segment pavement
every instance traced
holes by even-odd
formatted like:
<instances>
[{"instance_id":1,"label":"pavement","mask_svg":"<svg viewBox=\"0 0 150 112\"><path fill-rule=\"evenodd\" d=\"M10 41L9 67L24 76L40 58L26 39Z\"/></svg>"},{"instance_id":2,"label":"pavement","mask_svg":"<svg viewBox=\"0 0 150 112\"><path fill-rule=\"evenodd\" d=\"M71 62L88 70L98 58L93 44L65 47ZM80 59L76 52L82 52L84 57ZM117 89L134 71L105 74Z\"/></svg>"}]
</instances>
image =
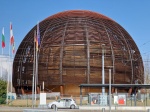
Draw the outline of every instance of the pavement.
<instances>
[{"instance_id":1,"label":"pavement","mask_svg":"<svg viewBox=\"0 0 150 112\"><path fill-rule=\"evenodd\" d=\"M44 108L33 108L33 109L30 107L14 107L0 106L0 112L58 112L56 111L61 112L150 112L150 106L141 107L137 106L122 106L116 107L114 106L110 108L109 106L103 106L105 107L101 106L79 106L79 109L58 109L56 110ZM110 109L111 111L108 110Z\"/></svg>"}]
</instances>

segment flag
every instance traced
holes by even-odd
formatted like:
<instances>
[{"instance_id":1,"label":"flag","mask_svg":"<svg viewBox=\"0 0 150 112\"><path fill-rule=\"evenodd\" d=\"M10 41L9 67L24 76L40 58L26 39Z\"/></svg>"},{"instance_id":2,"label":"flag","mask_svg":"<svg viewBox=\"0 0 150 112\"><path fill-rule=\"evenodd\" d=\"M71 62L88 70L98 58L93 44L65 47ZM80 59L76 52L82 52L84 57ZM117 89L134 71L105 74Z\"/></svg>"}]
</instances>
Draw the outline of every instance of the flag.
<instances>
[{"instance_id":1,"label":"flag","mask_svg":"<svg viewBox=\"0 0 150 112\"><path fill-rule=\"evenodd\" d=\"M36 41L36 49L38 52L38 47L40 44L40 32L39 27L39 23L37 24L37 28Z\"/></svg>"},{"instance_id":2,"label":"flag","mask_svg":"<svg viewBox=\"0 0 150 112\"><path fill-rule=\"evenodd\" d=\"M34 42L36 42L36 29L34 32Z\"/></svg>"},{"instance_id":3,"label":"flag","mask_svg":"<svg viewBox=\"0 0 150 112\"><path fill-rule=\"evenodd\" d=\"M13 42L12 47L12 52L14 55L15 51L15 42Z\"/></svg>"},{"instance_id":4,"label":"flag","mask_svg":"<svg viewBox=\"0 0 150 112\"><path fill-rule=\"evenodd\" d=\"M5 42L4 31L4 27L2 30L2 48L6 47L5 46Z\"/></svg>"},{"instance_id":5,"label":"flag","mask_svg":"<svg viewBox=\"0 0 150 112\"><path fill-rule=\"evenodd\" d=\"M36 49L38 52L38 40L36 36Z\"/></svg>"},{"instance_id":6,"label":"flag","mask_svg":"<svg viewBox=\"0 0 150 112\"><path fill-rule=\"evenodd\" d=\"M37 33L38 45L40 45L40 33L39 26L39 22L37 25Z\"/></svg>"},{"instance_id":7,"label":"flag","mask_svg":"<svg viewBox=\"0 0 150 112\"><path fill-rule=\"evenodd\" d=\"M34 33L34 41L36 45L35 48L36 46L36 51L38 51L38 41L36 33L36 30Z\"/></svg>"},{"instance_id":8,"label":"flag","mask_svg":"<svg viewBox=\"0 0 150 112\"><path fill-rule=\"evenodd\" d=\"M12 28L12 24L10 22L10 43L12 46L14 42L14 38Z\"/></svg>"}]
</instances>

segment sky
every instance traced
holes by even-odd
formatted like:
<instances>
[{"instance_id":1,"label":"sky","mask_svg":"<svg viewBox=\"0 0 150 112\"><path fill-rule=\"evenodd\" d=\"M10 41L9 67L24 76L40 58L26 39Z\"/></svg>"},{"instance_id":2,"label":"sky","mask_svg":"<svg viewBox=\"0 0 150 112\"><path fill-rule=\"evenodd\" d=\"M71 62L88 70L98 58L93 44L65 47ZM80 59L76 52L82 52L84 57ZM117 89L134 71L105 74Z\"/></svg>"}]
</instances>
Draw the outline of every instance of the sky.
<instances>
[{"instance_id":1,"label":"sky","mask_svg":"<svg viewBox=\"0 0 150 112\"><path fill-rule=\"evenodd\" d=\"M4 50L3 48L3 54L9 54L9 44L10 32L9 25L11 21L13 28L13 33L15 40L15 49L17 50L21 42L27 34L37 23L39 20L39 22L50 16L66 10L88 10L102 14L112 19L121 25L131 36L137 45L140 51L143 58L143 61L150 61L149 57L150 53L150 0L0 0L0 29L1 31L4 26L5 32L5 40L6 46ZM2 54L2 50L0 47L0 54ZM0 41L2 40L1 38Z\"/></svg>"}]
</instances>

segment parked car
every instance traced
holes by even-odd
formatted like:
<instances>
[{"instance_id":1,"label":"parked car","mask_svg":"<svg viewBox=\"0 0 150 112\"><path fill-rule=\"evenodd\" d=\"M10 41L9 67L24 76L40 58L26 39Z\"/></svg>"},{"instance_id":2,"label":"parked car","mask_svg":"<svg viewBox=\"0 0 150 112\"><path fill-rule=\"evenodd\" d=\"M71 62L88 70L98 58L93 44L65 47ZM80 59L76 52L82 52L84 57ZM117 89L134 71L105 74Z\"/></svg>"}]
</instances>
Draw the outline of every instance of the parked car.
<instances>
[{"instance_id":1,"label":"parked car","mask_svg":"<svg viewBox=\"0 0 150 112\"><path fill-rule=\"evenodd\" d=\"M51 102L48 104L48 108L53 108L51 109L60 108L68 108L73 109L78 108L78 107L74 99L72 98L62 98L60 99L56 100L58 101Z\"/></svg>"}]
</instances>

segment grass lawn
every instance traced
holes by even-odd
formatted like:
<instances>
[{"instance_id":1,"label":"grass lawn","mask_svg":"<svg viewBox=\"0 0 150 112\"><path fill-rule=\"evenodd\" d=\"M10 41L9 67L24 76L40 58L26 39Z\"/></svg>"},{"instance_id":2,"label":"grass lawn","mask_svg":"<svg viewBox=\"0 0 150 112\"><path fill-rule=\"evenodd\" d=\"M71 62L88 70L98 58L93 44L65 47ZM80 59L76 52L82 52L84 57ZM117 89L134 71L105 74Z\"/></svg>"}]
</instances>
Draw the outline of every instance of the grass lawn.
<instances>
[{"instance_id":1,"label":"grass lawn","mask_svg":"<svg viewBox=\"0 0 150 112\"><path fill-rule=\"evenodd\" d=\"M22 107L31 107L32 105L32 99L16 99L18 100L13 100L11 103L9 100L9 106ZM150 99L146 99L148 100L140 101L136 101L136 106L150 106ZM134 106L135 104L134 100L127 100L126 102L126 106ZM87 100L83 100L82 103L84 105L88 105L88 101ZM79 105L80 103L80 98L77 98L75 99L77 104ZM36 106L38 106L40 102L40 101L38 98L36 101ZM45 103L48 103L54 101L54 99L51 100L49 99L45 101L47 102ZM112 99L112 106L115 105Z\"/></svg>"}]
</instances>

